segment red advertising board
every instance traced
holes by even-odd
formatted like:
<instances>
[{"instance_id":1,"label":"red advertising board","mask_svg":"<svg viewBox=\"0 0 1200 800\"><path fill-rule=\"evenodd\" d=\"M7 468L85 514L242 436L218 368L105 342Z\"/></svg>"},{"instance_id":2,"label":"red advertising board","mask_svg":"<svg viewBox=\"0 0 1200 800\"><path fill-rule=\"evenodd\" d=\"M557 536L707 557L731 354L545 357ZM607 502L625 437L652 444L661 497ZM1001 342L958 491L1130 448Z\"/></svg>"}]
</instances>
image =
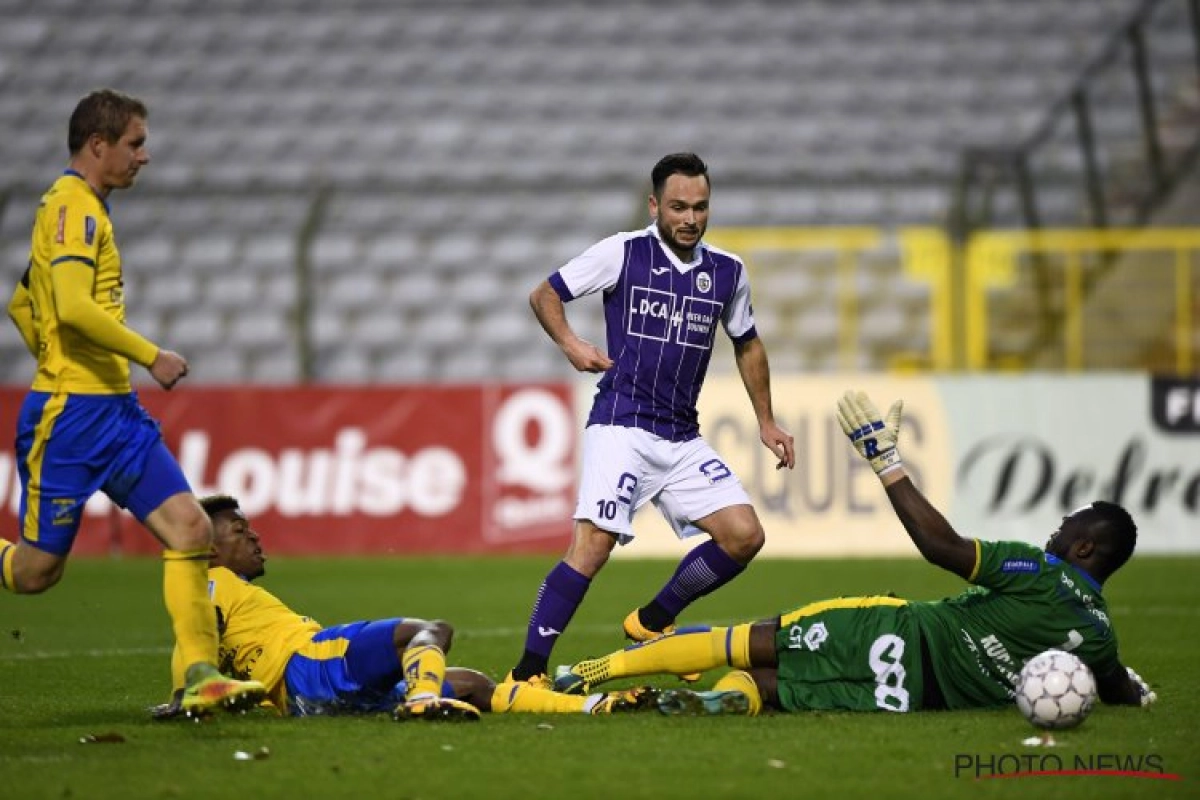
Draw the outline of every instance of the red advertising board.
<instances>
[{"instance_id":1,"label":"red advertising board","mask_svg":"<svg viewBox=\"0 0 1200 800\"><path fill-rule=\"evenodd\" d=\"M270 551L281 554L450 553L562 551L569 536L574 502L577 431L569 384L476 385L339 388L181 388L170 393L147 387L140 391L142 403L161 422L167 446L176 454L197 495L221 492L237 496ZM134 519L100 495L89 504L74 553L153 553L160 546ZM20 486L11 442L24 389L4 388L0 398L0 524L9 534L16 530Z\"/></svg>"}]
</instances>

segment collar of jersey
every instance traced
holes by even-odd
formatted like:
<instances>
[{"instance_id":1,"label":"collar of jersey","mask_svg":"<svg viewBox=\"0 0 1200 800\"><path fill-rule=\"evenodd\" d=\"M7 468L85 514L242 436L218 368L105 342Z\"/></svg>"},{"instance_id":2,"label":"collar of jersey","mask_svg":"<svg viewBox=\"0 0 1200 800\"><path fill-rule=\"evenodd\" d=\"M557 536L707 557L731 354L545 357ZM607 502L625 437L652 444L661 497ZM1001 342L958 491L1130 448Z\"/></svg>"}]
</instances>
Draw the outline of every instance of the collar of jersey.
<instances>
[{"instance_id":1,"label":"collar of jersey","mask_svg":"<svg viewBox=\"0 0 1200 800\"><path fill-rule=\"evenodd\" d=\"M1045 553L1046 562L1052 565L1061 563L1065 564L1079 573L1091 587L1098 592L1102 591L1101 585L1083 569L1077 565L1066 562L1059 558L1049 553Z\"/></svg>"},{"instance_id":2,"label":"collar of jersey","mask_svg":"<svg viewBox=\"0 0 1200 800\"><path fill-rule=\"evenodd\" d=\"M703 261L703 253L701 252L704 245L703 241L698 241L694 251L694 257L692 261L688 262L681 261L672 250L663 243L656 223L652 222L646 229L659 243L663 252L677 269L683 272L687 272L701 265Z\"/></svg>"},{"instance_id":3,"label":"collar of jersey","mask_svg":"<svg viewBox=\"0 0 1200 800\"><path fill-rule=\"evenodd\" d=\"M91 185L86 180L82 174L72 169L66 169L63 174L67 176L73 176L84 182L101 203L107 213L111 212L105 198L99 195Z\"/></svg>"}]
</instances>

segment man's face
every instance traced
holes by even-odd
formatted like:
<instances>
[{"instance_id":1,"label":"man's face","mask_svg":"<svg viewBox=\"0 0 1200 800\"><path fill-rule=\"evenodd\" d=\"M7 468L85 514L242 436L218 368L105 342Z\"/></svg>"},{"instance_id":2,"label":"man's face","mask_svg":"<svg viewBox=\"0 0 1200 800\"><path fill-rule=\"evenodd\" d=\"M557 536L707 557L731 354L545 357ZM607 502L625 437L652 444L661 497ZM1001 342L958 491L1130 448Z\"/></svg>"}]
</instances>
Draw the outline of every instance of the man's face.
<instances>
[{"instance_id":1,"label":"man's face","mask_svg":"<svg viewBox=\"0 0 1200 800\"><path fill-rule=\"evenodd\" d=\"M1084 506L1063 517L1060 526L1050 537L1045 546L1045 551L1061 559L1065 559L1069 553L1071 547L1084 531L1084 525L1080 518L1080 513L1091 506Z\"/></svg>"},{"instance_id":2,"label":"man's face","mask_svg":"<svg viewBox=\"0 0 1200 800\"><path fill-rule=\"evenodd\" d=\"M105 142L102 137L97 137L101 177L104 186L110 188L127 188L133 184L140 169L150 161L146 146L148 131L145 119L135 116L130 119L122 136L114 143Z\"/></svg>"},{"instance_id":3,"label":"man's face","mask_svg":"<svg viewBox=\"0 0 1200 800\"><path fill-rule=\"evenodd\" d=\"M661 240L682 260L690 262L694 250L706 231L709 214L710 187L706 176L689 176L674 174L666 179L660 197L651 195L649 202L650 215L655 218Z\"/></svg>"},{"instance_id":4,"label":"man's face","mask_svg":"<svg viewBox=\"0 0 1200 800\"><path fill-rule=\"evenodd\" d=\"M257 578L265 572L265 559L257 536L243 512L235 509L219 512L213 518L214 532L213 547L214 555L210 562L214 566L222 566L247 579Z\"/></svg>"}]
</instances>

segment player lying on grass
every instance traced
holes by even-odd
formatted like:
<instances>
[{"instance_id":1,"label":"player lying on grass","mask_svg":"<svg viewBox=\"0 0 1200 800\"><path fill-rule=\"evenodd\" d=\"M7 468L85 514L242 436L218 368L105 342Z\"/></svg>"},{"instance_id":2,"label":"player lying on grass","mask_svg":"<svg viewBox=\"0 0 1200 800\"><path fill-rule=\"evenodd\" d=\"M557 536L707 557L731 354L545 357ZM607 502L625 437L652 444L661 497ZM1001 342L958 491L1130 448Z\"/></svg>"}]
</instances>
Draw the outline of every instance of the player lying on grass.
<instances>
[{"instance_id":1,"label":"player lying on grass","mask_svg":"<svg viewBox=\"0 0 1200 800\"><path fill-rule=\"evenodd\" d=\"M1118 505L1100 500L1068 514L1043 549L1019 542L988 542L961 537L908 478L896 447L903 404L895 402L884 421L865 393L847 393L838 403L838 421L856 449L872 465L908 535L926 560L975 584L959 596L935 602L911 602L890 596L841 598L814 603L768 620L728 627L694 627L560 670L556 683L562 691L584 691L612 678L659 673L691 673L728 665L735 667L708 692L664 691L658 705L667 713L758 713L764 706L785 711L963 709L1011 704L1018 673L1026 660L1051 647L1072 651L1094 672L1103 702L1144 706L1157 698L1144 682L1120 663L1116 639L1101 591L1103 583L1127 561L1134 549L1137 529L1129 514Z\"/></svg>"},{"instance_id":2,"label":"player lying on grass","mask_svg":"<svg viewBox=\"0 0 1200 800\"><path fill-rule=\"evenodd\" d=\"M213 521L214 535L208 578L219 633L221 665L228 673L257 680L266 686L268 700L279 712L293 716L391 711L396 720L419 719L457 721L477 721L480 712L609 713L651 707L656 693L642 688L581 697L563 695L525 683L497 684L479 671L446 667L445 658L454 633L448 622L403 618L361 621L325 628L311 618L297 614L268 591L251 582L264 574L265 559L259 538L234 497L220 495L203 498L199 503ZM169 703L150 709L154 717L167 718L182 715L183 666L177 650L172 660L174 695Z\"/></svg>"}]
</instances>

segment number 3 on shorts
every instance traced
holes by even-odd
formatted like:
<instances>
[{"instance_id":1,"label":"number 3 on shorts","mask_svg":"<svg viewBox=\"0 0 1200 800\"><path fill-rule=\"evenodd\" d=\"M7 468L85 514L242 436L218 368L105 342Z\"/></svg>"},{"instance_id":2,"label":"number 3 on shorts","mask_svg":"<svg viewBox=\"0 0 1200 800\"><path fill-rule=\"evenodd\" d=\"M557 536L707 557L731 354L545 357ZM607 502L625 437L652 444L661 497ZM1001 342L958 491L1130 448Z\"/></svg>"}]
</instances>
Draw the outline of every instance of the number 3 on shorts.
<instances>
[{"instance_id":1,"label":"number 3 on shorts","mask_svg":"<svg viewBox=\"0 0 1200 800\"><path fill-rule=\"evenodd\" d=\"M717 459L711 459L701 464L698 469L708 480L711 484L715 484L724 479L730 477L732 473L726 465L721 461Z\"/></svg>"}]
</instances>

